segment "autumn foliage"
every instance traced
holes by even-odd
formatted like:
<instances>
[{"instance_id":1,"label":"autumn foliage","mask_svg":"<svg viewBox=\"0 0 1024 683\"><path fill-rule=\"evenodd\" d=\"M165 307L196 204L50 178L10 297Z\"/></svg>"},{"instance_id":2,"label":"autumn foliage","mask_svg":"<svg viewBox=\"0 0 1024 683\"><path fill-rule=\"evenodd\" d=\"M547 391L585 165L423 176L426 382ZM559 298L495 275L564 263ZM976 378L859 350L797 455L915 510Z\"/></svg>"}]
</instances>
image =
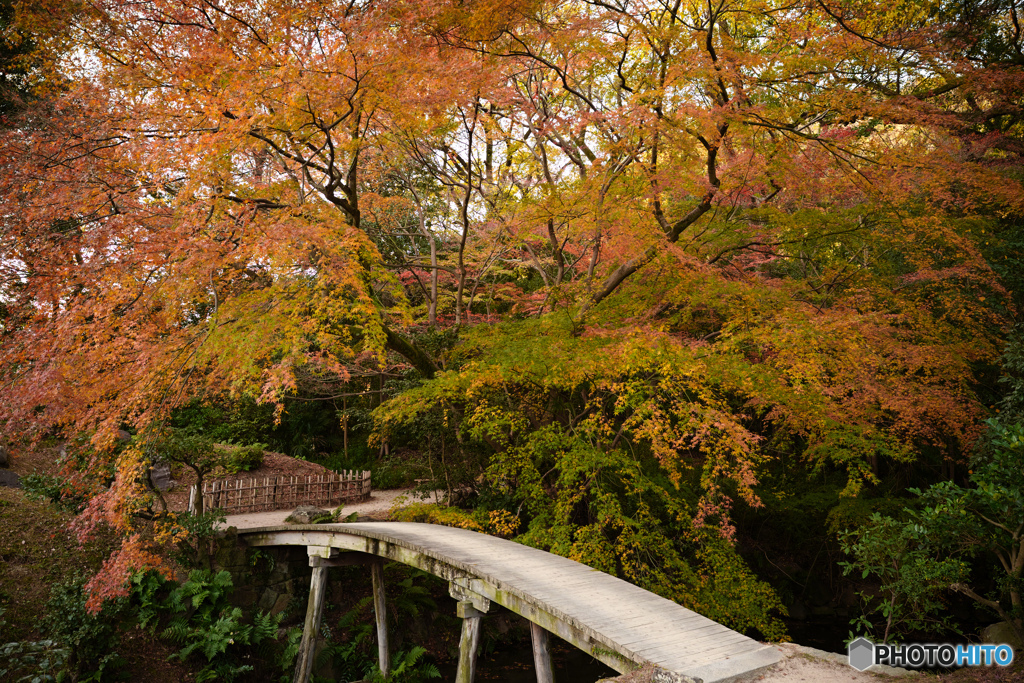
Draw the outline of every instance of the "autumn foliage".
<instances>
[{"instance_id":1,"label":"autumn foliage","mask_svg":"<svg viewBox=\"0 0 1024 683\"><path fill-rule=\"evenodd\" d=\"M653 1L296 2L234 3L202 0L101 0L65 8L47 22L44 2L21 2L10 26L36 38L33 89L0 130L0 383L0 422L12 442L87 433L97 454L109 452L119 429L158 430L181 405L212 397L249 396L285 412L289 397L336 395L346 382L392 357L423 379L377 411L378 438L394 440L428 417L451 431L450 452L507 499L502 510L522 515L527 543L547 524L565 532L542 543L699 605L714 573L683 579L684 556L740 573L709 538L733 539L735 506L759 507L762 474L784 460L845 476L845 495L857 495L892 467L920 465L950 478L971 455L989 409L984 394L1020 297L996 253L1024 214L1021 162L1022 45L1016 3L991 3L975 14L959 4L744 0L703 5ZM99 594L116 594L128 570L155 563L137 513L149 506L144 473L153 452L142 445L120 451L112 483L94 496L79 521L83 534L101 520L125 532L125 548L94 584ZM623 453L656 463L660 508L651 512L642 486L627 493L575 470L585 461L617 482L632 481ZM419 343L425 330L454 330L460 343L443 350ZM631 557L640 546L659 547L672 576ZM685 529L687 549L672 546L671 528ZM668 492L693 491L685 506Z\"/></svg>"}]
</instances>

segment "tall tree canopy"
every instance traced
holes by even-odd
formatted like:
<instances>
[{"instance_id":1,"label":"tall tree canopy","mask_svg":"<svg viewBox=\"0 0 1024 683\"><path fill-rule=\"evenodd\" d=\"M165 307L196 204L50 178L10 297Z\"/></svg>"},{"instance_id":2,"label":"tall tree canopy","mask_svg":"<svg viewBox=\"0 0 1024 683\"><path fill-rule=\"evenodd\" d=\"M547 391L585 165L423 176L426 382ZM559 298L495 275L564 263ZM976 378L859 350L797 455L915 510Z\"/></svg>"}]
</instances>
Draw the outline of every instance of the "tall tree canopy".
<instances>
[{"instance_id":1,"label":"tall tree canopy","mask_svg":"<svg viewBox=\"0 0 1024 683\"><path fill-rule=\"evenodd\" d=\"M1018 2L874 2L475 0L471 2L288 0L92 0L46 24L23 2L4 27L22 21L44 47L59 39L69 49L33 52L34 64L63 80L14 114L0 133L0 341L0 419L9 438L89 431L98 450L110 447L118 429L158 426L172 410L197 397L241 393L278 406L291 394L326 395L392 352L424 380L379 411L379 431L394 434L426 414L455 419L496 464L577 451L550 436L552 429L608 454L627 445L647 450L676 484L696 476L701 497L687 516L730 535L733 501L758 506L757 481L778 452L849 474L848 493L875 482L880 462L927 462L945 467L968 457L987 409L979 389L998 358L1003 333L1016 314L1011 254L997 251L1024 215L1021 167L1023 60ZM95 497L86 515L132 531L146 452L132 447L122 454L115 483ZM457 328L463 341L448 352L417 342L419 331Z\"/></svg>"}]
</instances>

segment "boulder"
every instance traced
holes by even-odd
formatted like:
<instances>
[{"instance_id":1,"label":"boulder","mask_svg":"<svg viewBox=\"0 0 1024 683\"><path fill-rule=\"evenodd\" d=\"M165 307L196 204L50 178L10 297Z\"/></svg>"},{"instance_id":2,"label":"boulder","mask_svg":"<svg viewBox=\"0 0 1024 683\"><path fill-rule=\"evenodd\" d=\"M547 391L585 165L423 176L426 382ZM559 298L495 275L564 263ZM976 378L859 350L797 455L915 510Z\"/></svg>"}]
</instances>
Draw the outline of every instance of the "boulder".
<instances>
[{"instance_id":1,"label":"boulder","mask_svg":"<svg viewBox=\"0 0 1024 683\"><path fill-rule=\"evenodd\" d=\"M316 518L331 517L331 512L314 506L307 505L303 505L296 508L285 520L286 523L297 524L313 524Z\"/></svg>"},{"instance_id":2,"label":"boulder","mask_svg":"<svg viewBox=\"0 0 1024 683\"><path fill-rule=\"evenodd\" d=\"M10 455L8 450L2 445L0 445L0 467L5 468L10 467Z\"/></svg>"},{"instance_id":3,"label":"boulder","mask_svg":"<svg viewBox=\"0 0 1024 683\"><path fill-rule=\"evenodd\" d=\"M379 521L368 515L362 515L357 512L353 512L344 517L340 517L340 513L336 512L335 517L339 522L344 523L369 522Z\"/></svg>"},{"instance_id":4,"label":"boulder","mask_svg":"<svg viewBox=\"0 0 1024 683\"><path fill-rule=\"evenodd\" d=\"M4 486L12 488L22 488L19 475L9 470L0 470L0 486Z\"/></svg>"},{"instance_id":5,"label":"boulder","mask_svg":"<svg viewBox=\"0 0 1024 683\"><path fill-rule=\"evenodd\" d=\"M997 622L982 629L980 634L982 642L988 644L1007 644L1013 647L1019 653L1024 645L1024 643L1019 642L1012 626L1005 622Z\"/></svg>"}]
</instances>

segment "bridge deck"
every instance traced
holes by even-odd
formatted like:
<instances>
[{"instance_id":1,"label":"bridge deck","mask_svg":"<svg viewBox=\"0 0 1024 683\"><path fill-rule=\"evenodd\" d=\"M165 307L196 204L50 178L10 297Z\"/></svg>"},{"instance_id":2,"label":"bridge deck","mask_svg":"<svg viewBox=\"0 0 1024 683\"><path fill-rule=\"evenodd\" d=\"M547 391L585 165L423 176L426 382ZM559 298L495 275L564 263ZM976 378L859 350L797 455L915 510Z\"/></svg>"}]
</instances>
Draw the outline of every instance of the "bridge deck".
<instances>
[{"instance_id":1,"label":"bridge deck","mask_svg":"<svg viewBox=\"0 0 1024 683\"><path fill-rule=\"evenodd\" d=\"M464 529L417 523L353 523L343 524L267 527L238 530L245 541L253 545L293 545L326 546L393 556L386 546L395 546L433 559L463 574L473 590L547 627L535 614L538 609L581 632L594 645L638 664L649 662L667 670L709 683L750 674L782 660L777 648L756 641L677 604L624 581L574 561L513 542Z\"/></svg>"}]
</instances>

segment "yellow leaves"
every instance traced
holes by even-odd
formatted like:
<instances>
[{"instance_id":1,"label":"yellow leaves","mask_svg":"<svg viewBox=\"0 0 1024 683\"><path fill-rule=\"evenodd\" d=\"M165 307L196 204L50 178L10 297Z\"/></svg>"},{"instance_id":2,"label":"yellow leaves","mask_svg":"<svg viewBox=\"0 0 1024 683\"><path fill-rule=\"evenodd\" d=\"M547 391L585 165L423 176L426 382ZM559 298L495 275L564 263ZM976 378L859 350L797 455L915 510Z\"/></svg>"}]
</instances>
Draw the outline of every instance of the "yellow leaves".
<instances>
[{"instance_id":1,"label":"yellow leaves","mask_svg":"<svg viewBox=\"0 0 1024 683\"><path fill-rule=\"evenodd\" d=\"M480 532L485 532L484 526L471 515L457 508L425 503L415 503L395 510L390 513L390 518L395 521L430 523L467 529Z\"/></svg>"},{"instance_id":2,"label":"yellow leaves","mask_svg":"<svg viewBox=\"0 0 1024 683\"><path fill-rule=\"evenodd\" d=\"M731 605L726 601L712 605L717 616L742 629L757 628L782 638L784 631L774 615L781 606L769 587L756 580L735 553L712 530L695 528L683 498L665 490L635 458L619 450L602 451L588 443L593 434L571 434L554 424L531 433L522 446L499 453L493 457L486 477L503 496L512 498L505 508L488 513L496 531L502 525L495 520L514 521L507 510L527 511L528 527L516 540L554 552L623 578L691 608L704 609L698 595L708 599L721 589L734 598L743 591L743 599ZM557 481L540 488L538 467L557 476ZM515 473L529 473L538 480L514 480Z\"/></svg>"},{"instance_id":3,"label":"yellow leaves","mask_svg":"<svg viewBox=\"0 0 1024 683\"><path fill-rule=\"evenodd\" d=\"M504 538L511 538L516 534L520 526L520 521L518 517L506 510L491 510L488 514L489 518L488 533Z\"/></svg>"},{"instance_id":4,"label":"yellow leaves","mask_svg":"<svg viewBox=\"0 0 1024 683\"><path fill-rule=\"evenodd\" d=\"M467 529L504 538L510 538L515 535L520 525L519 518L507 510L494 510L485 513L478 511L468 513L460 509L436 504L414 503L391 511L389 518L396 521L428 523Z\"/></svg>"},{"instance_id":5,"label":"yellow leaves","mask_svg":"<svg viewBox=\"0 0 1024 683\"><path fill-rule=\"evenodd\" d=\"M153 543L157 546L169 546L175 543L181 543L189 541L192 533L178 522L179 515L176 513L168 512L163 516L154 521L153 530Z\"/></svg>"}]
</instances>

